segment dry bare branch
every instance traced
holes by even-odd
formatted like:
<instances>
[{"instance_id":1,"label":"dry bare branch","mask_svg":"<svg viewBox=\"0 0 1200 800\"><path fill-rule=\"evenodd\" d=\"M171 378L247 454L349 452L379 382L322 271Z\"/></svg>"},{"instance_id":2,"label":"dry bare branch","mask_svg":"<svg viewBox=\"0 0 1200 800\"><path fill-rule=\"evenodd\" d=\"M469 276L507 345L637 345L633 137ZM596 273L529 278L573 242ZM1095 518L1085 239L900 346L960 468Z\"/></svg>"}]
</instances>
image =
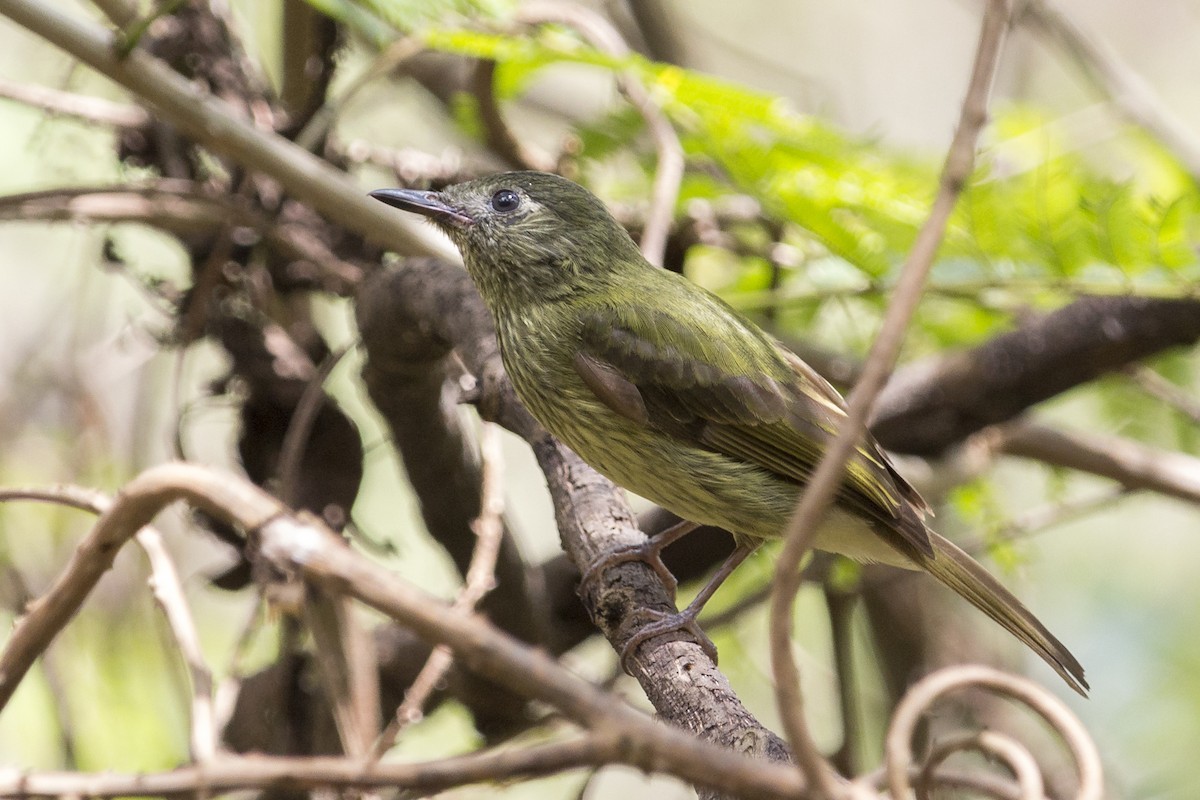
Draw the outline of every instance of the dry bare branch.
<instances>
[{"instance_id":1,"label":"dry bare branch","mask_svg":"<svg viewBox=\"0 0 1200 800\"><path fill-rule=\"evenodd\" d=\"M228 229L231 220L263 237L269 245L288 258L313 264L320 275L325 289L343 295L361 279L363 269L338 257L311 232L296 225L270 220L235 196L206 193L190 180L162 179L145 186L81 187L31 192L0 197L0 221L52 221L102 223L132 222L145 224L175 235L212 234Z\"/></svg>"},{"instance_id":2,"label":"dry bare branch","mask_svg":"<svg viewBox=\"0 0 1200 800\"><path fill-rule=\"evenodd\" d=\"M1023 6L1018 21L1062 49L1084 76L1099 92L1108 97L1127 120L1140 127L1171 151L1196 182L1200 182L1200 137L1159 99L1147 82L1126 64L1109 44L1086 32L1070 17L1048 0L1028 0Z\"/></svg>"},{"instance_id":3,"label":"dry bare branch","mask_svg":"<svg viewBox=\"0 0 1200 800\"><path fill-rule=\"evenodd\" d=\"M473 783L538 777L586 766L599 766L610 762L618 746L590 735L571 740L517 749L494 749L422 763L380 763L367 768L358 760L326 757L291 758L260 756L222 757L212 762L158 773L78 772L25 772L10 768L0 769L0 795L10 797L95 797L203 795L248 790L302 790L370 788L403 788L419 792L435 792Z\"/></svg>"},{"instance_id":4,"label":"dry bare branch","mask_svg":"<svg viewBox=\"0 0 1200 800\"><path fill-rule=\"evenodd\" d=\"M1200 503L1200 459L1180 453L1160 450L1126 438L1094 433L1068 432L1033 422L1025 422L1003 427L997 433L997 449L1003 453L1037 460L1048 464L1082 471L1116 480L1128 489L1153 491L1193 503Z\"/></svg>"},{"instance_id":5,"label":"dry bare branch","mask_svg":"<svg viewBox=\"0 0 1200 800\"><path fill-rule=\"evenodd\" d=\"M940 741L934 747L921 769L918 784L918 799L929 800L937 783L933 773L948 758L960 752L975 750L990 758L999 760L1006 765L1018 780L1019 800L1044 800L1044 785L1037 761L1026 747L1008 735L993 731L982 731L975 733L970 733Z\"/></svg>"},{"instance_id":6,"label":"dry bare branch","mask_svg":"<svg viewBox=\"0 0 1200 800\"><path fill-rule=\"evenodd\" d=\"M101 125L129 128L139 128L147 126L151 116L140 106L117 103L100 98L87 96L0 78L0 97L18 102L51 113Z\"/></svg>"}]
</instances>

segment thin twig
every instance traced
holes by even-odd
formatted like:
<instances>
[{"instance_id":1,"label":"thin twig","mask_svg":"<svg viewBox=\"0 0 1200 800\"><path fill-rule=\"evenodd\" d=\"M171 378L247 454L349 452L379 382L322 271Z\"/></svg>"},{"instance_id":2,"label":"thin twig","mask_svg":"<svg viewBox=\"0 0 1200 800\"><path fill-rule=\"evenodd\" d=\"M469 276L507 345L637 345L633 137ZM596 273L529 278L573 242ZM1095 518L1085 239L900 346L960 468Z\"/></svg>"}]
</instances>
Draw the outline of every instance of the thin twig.
<instances>
[{"instance_id":1,"label":"thin twig","mask_svg":"<svg viewBox=\"0 0 1200 800\"><path fill-rule=\"evenodd\" d=\"M162 610L187 671L191 687L190 744L192 759L203 764L215 757L220 747L213 697L213 679L202 654L197 630L175 566L164 545L161 534L154 528L147 526L137 532L135 539L146 554L151 569L150 584L156 601ZM73 485L59 485L48 488L16 488L0 489L0 501L25 500L54 503L102 515L111 508L113 500L101 492Z\"/></svg>"},{"instance_id":2,"label":"thin twig","mask_svg":"<svg viewBox=\"0 0 1200 800\"><path fill-rule=\"evenodd\" d=\"M1107 43L1085 32L1077 23L1047 0L1029 0L1023 6L1018 21L1062 48L1096 90L1108 97L1127 120L1141 128L1170 151L1190 174L1194 181L1200 182L1200 137L1159 99L1146 81L1122 61L1114 49Z\"/></svg>"},{"instance_id":3,"label":"thin twig","mask_svg":"<svg viewBox=\"0 0 1200 800\"><path fill-rule=\"evenodd\" d=\"M1103 793L1103 778L1101 762L1094 743L1079 720L1061 701L1031 681L980 665L949 667L932 674L912 686L895 709L885 742L885 763L889 788L893 798L907 798L910 790L909 768L913 761L911 741L918 722L937 699L950 692L970 687L984 688L1022 703L1046 721L1062 739L1072 753L1078 774L1079 785L1075 800L1101 800Z\"/></svg>"},{"instance_id":4,"label":"thin twig","mask_svg":"<svg viewBox=\"0 0 1200 800\"><path fill-rule=\"evenodd\" d=\"M1090 495L1047 504L1034 508L1008 519L995 531L975 537L961 540L958 545L969 553L976 553L985 550L994 543L1025 539L1059 525L1097 512L1130 495L1132 490L1123 486L1115 486Z\"/></svg>"},{"instance_id":5,"label":"thin twig","mask_svg":"<svg viewBox=\"0 0 1200 800\"><path fill-rule=\"evenodd\" d=\"M118 103L103 99L0 78L0 97L55 114L101 125L119 128L145 128L151 121L149 113L140 106Z\"/></svg>"},{"instance_id":6,"label":"thin twig","mask_svg":"<svg viewBox=\"0 0 1200 800\"><path fill-rule=\"evenodd\" d=\"M990 0L986 8L970 82L958 125L943 168L938 195L906 261L880 331L851 398L842 429L821 460L801 498L784 534L785 540L776 564L770 614L770 647L777 702L789 740L805 773L813 779L821 796L834 798L842 794L826 761L818 753L804 718L798 671L790 644L794 621L793 605L800 583L799 564L815 534L822 515L843 477L844 467L862 436L871 407L893 366L956 201L970 175L974 163L975 143L987 117L987 102L1009 16L1007 0Z\"/></svg>"},{"instance_id":7,"label":"thin twig","mask_svg":"<svg viewBox=\"0 0 1200 800\"><path fill-rule=\"evenodd\" d=\"M235 710L245 672L244 665L255 637L262 623L265 601L260 591L234 643L225 677L218 682L214 692L214 702L217 726L218 730L224 731Z\"/></svg>"},{"instance_id":8,"label":"thin twig","mask_svg":"<svg viewBox=\"0 0 1200 800\"><path fill-rule=\"evenodd\" d=\"M554 171L554 159L548 154L523 142L512 130L506 121L495 94L494 79L497 63L489 59L480 59L475 65L470 77L470 85L477 104L486 143L489 149L514 169L524 170Z\"/></svg>"},{"instance_id":9,"label":"thin twig","mask_svg":"<svg viewBox=\"0 0 1200 800\"><path fill-rule=\"evenodd\" d=\"M495 423L484 422L480 436L481 478L480 514L471 525L477 541L462 589L451 606L456 613L470 613L495 585L495 569L503 534L504 497L502 476L503 470L500 429ZM440 645L434 649L407 691L391 722L377 740L368 755L368 763L376 762L394 745L399 734L405 726L420 719L426 703L453 663L453 655L449 648Z\"/></svg>"},{"instance_id":10,"label":"thin twig","mask_svg":"<svg viewBox=\"0 0 1200 800\"><path fill-rule=\"evenodd\" d=\"M1200 424L1200 400L1189 393L1154 370L1144 365L1136 364L1128 367L1124 372L1142 389L1147 393L1170 406L1196 424Z\"/></svg>"},{"instance_id":11,"label":"thin twig","mask_svg":"<svg viewBox=\"0 0 1200 800\"><path fill-rule=\"evenodd\" d=\"M9 768L0 770L0 795L7 797L51 797L190 796L273 789L306 790L368 788L406 788L414 791L434 792L474 783L539 777L587 766L599 766L611 761L618 750L618 743L593 735L521 749L498 748L422 763L380 763L365 769L361 762L346 758L312 757L226 756L208 764L187 766L158 773L76 772L26 772Z\"/></svg>"},{"instance_id":12,"label":"thin twig","mask_svg":"<svg viewBox=\"0 0 1200 800\"><path fill-rule=\"evenodd\" d=\"M858 750L862 743L862 726L860 722L858 700L859 688L856 684L853 654L853 610L856 596L839 588L833 588L827 581L823 588L830 625L835 671L837 678L839 707L842 726L842 743L831 760L836 768L844 775L852 775L857 773Z\"/></svg>"},{"instance_id":13,"label":"thin twig","mask_svg":"<svg viewBox=\"0 0 1200 800\"><path fill-rule=\"evenodd\" d=\"M106 222L140 222L174 234L211 233L228 227L231 220L237 220L237 226L251 229L260 234L270 246L291 259L307 261L315 265L325 288L336 293L345 293L361 279L363 269L340 258L310 232L294 224L284 224L268 219L248 205L230 196L206 193L190 181L162 179L143 186L72 187L0 196L0 220L28 220Z\"/></svg>"},{"instance_id":14,"label":"thin twig","mask_svg":"<svg viewBox=\"0 0 1200 800\"><path fill-rule=\"evenodd\" d=\"M390 74L406 62L423 51L424 47L420 40L412 37L404 37L393 42L380 53L368 66L334 97L328 98L294 139L296 144L307 151L313 151L318 143L327 139L339 115L355 96L372 82L382 76Z\"/></svg>"},{"instance_id":15,"label":"thin twig","mask_svg":"<svg viewBox=\"0 0 1200 800\"><path fill-rule=\"evenodd\" d=\"M279 495L286 505L295 506L298 501L299 478L305 451L318 413L328 400L324 390L324 385L332 371L354 345L347 345L326 357L308 381L296 404L280 447L278 470L280 481Z\"/></svg>"},{"instance_id":16,"label":"thin twig","mask_svg":"<svg viewBox=\"0 0 1200 800\"><path fill-rule=\"evenodd\" d=\"M618 87L643 118L655 143L657 163L650 207L646 215L640 245L644 257L656 266L662 266L668 237L674 217L674 210L684 172L684 154L678 135L669 120L636 75L627 72L618 76ZM617 57L628 56L631 50L615 27L595 11L579 6L534 1L523 4L518 13L518 19L527 24L557 23L575 30L590 44L598 50Z\"/></svg>"}]
</instances>

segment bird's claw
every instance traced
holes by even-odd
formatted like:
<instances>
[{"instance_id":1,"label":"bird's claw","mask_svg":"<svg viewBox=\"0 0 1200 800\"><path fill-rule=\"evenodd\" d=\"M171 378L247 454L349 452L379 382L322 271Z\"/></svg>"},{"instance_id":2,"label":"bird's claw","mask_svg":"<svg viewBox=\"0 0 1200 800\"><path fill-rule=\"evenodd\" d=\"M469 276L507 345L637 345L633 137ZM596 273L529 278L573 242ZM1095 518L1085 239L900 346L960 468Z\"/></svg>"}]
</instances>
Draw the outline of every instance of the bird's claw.
<instances>
[{"instance_id":1,"label":"bird's claw","mask_svg":"<svg viewBox=\"0 0 1200 800\"><path fill-rule=\"evenodd\" d=\"M669 595L674 599L678 582L660 557L665 545L654 537L641 544L612 550L602 555L591 564L581 578L579 592L583 595L589 586L605 571L620 564L639 561L652 568L660 578Z\"/></svg>"},{"instance_id":2,"label":"bird's claw","mask_svg":"<svg viewBox=\"0 0 1200 800\"><path fill-rule=\"evenodd\" d=\"M654 611L646 611L659 617L656 621L648 623L640 628L623 646L620 655L620 661L623 671L631 675L630 662L639 647L646 642L663 634L686 631L692 634L713 663L717 664L718 656L716 647L697 622L697 612L690 608L684 611L671 614Z\"/></svg>"}]
</instances>

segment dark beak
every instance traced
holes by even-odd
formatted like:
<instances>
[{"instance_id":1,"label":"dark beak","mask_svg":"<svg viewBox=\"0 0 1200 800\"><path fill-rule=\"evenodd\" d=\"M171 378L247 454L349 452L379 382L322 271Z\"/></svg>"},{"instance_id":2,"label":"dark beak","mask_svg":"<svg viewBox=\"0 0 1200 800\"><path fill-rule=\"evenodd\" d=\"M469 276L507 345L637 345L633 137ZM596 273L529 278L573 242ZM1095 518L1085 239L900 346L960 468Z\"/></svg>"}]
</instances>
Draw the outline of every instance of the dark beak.
<instances>
[{"instance_id":1,"label":"dark beak","mask_svg":"<svg viewBox=\"0 0 1200 800\"><path fill-rule=\"evenodd\" d=\"M423 215L440 224L457 227L465 227L475 222L472 218L447 203L443 196L439 192L404 189L383 189L370 192L370 196L382 202L400 209Z\"/></svg>"}]
</instances>

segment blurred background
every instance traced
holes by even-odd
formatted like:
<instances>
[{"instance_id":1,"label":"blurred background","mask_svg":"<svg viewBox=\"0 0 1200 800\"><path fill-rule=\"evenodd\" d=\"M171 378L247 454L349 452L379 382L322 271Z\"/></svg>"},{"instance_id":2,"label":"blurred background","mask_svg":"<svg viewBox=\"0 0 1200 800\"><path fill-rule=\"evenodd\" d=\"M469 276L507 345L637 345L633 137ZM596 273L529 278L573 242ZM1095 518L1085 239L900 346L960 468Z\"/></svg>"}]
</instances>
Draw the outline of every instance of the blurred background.
<instances>
[{"instance_id":1,"label":"blurred background","mask_svg":"<svg viewBox=\"0 0 1200 800\"><path fill-rule=\"evenodd\" d=\"M178 342L178 303L192 281L192 262L180 239L143 224L29 221L0 211L0 483L8 486L77 483L113 492L138 471L176 456L239 471L240 395L229 381L230 355L211 337ZM940 530L988 539L995 569L1085 664L1093 693L1084 701L1000 637L998 646L1075 709L1101 748L1114 798L1192 798L1200 793L1193 761L1200 730L1200 509L1150 491L1117 495L1105 479L1014 458L1002 460L941 497ZM846 165L846 179L882 188L872 221L922 217L958 115L977 36L981 4L964 0L801 2L654 2L635 3L581 3L614 20L644 52L797 111L830 137L811 147ZM187 755L186 690L137 553L127 549L0 718L0 766L142 770L170 768ZM1054 191L1094 190L1153 209L1190 208L1196 184L1152 135L1131 124L1089 78L1089 68L1035 24L1014 29L1003 56L984 153L990 180L1025 176L1011 194L979 199L981 214L1015 196L1023 209L1054 203ZM939 264L904 354L909 362L979 343L1085 291L1194 292L1195 263L1152 270L1082 254L1070 265L1032 267L994 243L983 225L965 244ZM823 352L863 356L873 337L906 234L897 234L875 274L851 253L819 254L801 232L780 236L802 268L773 274L762 258L701 246L684 261L687 274ZM579 151L572 171L619 209L636 215L649 191L654 153L604 67L573 62L513 68L501 98L518 140L551 153L569 136ZM430 540L387 434L361 388L351 300L334 292L308 294L312 322L331 350L350 347L325 386L360 431L365 472L352 512L354 525L391 569L438 596L452 597L460 580L446 554ZM1200 2L1072 0L1054 6L1105 46L1187 131L1200 131ZM445 164L494 169L469 108L437 95L437 79L398 70L347 94L333 127L343 155L372 147L420 151ZM113 127L7 98L0 101L0 195L137 182L154 171L118 157ZM248 621L263 617L253 592L215 589L210 580L234 564L235 555L178 511L160 520L200 626L204 651L219 678L268 665L277 651L278 633L268 618L239 644ZM1114 374L1056 397L1033 412L1046 424L1123 436L1166 451L1198 455L1200 421L1128 374ZM24 503L0 504L0 631L52 581L91 522L80 512ZM344 91L377 60L389 31L495 27L521 4L493 3L323 3L345 25L338 37L331 92ZM0 81L131 103L123 90L7 20L0 19ZM842 740L823 593L815 585L802 591L797 639L818 743L831 750ZM538 562L559 552L544 483L523 443L506 436L504 456L508 513L527 561ZM766 611L758 607L714 636L735 689L764 723L778 731L766 654ZM796 222L785 195L771 206L771 175L723 182L707 167L722 158L691 138L721 137L720 129L699 124L686 132L690 176L678 205L751 195L777 217ZM274 89L284 85L287 0L234 0L230 19ZM463 707L446 702L403 737L395 757L426 757L473 748L480 739ZM886 692L872 668L871 639L858 618L855 640L863 716L870 718L861 761L876 764ZM1187 347L1156 358L1149 367L1194 405L1200 402L1200 353ZM593 781L588 798L652 789L661 797L690 796L680 784L611 767ZM570 775L509 788L463 789L446 796L570 797L583 779ZM769 576L770 555L759 554L721 591L714 606L729 606ZM575 669L600 679L614 670L607 644L593 639L565 656ZM365 191L398 182L386 167L364 161L350 164ZM66 14L99 21L91 3L45 0ZM1125 208L1117 201L1089 218L1101 227ZM995 633L979 619L965 617L986 639ZM623 693L644 704L632 681Z\"/></svg>"}]
</instances>

